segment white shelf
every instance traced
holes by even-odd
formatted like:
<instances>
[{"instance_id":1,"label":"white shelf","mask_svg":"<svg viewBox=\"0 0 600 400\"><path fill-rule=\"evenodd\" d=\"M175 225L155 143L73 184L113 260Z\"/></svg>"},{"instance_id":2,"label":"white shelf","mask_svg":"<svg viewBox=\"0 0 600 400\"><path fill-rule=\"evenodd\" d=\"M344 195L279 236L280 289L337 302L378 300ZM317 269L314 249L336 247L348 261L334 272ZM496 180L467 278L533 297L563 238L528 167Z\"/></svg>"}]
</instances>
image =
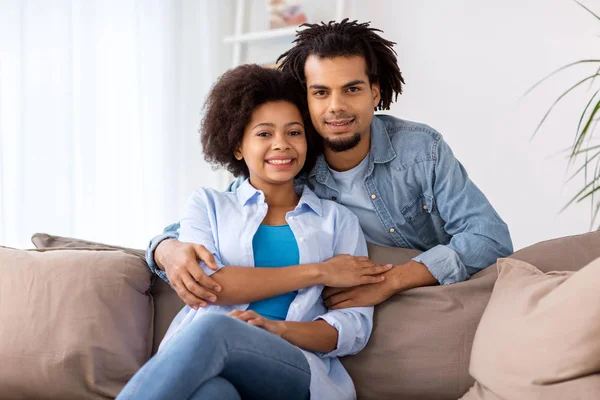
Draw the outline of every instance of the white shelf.
<instances>
[{"instance_id":1,"label":"white shelf","mask_svg":"<svg viewBox=\"0 0 600 400\"><path fill-rule=\"evenodd\" d=\"M263 31L252 32L240 35L228 36L224 38L224 43L240 43L245 42L256 41L265 39L269 39L289 37L294 37L300 26L293 26L289 27L267 30Z\"/></svg>"}]
</instances>

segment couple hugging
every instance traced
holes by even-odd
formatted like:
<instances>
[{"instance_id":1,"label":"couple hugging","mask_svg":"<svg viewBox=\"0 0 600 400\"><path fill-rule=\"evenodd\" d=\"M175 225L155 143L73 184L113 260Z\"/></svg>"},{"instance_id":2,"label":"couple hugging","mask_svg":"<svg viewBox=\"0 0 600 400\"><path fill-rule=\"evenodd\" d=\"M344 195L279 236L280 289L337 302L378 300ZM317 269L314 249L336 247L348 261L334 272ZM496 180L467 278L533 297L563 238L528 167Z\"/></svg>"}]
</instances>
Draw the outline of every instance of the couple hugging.
<instances>
[{"instance_id":1,"label":"couple hugging","mask_svg":"<svg viewBox=\"0 0 600 400\"><path fill-rule=\"evenodd\" d=\"M278 71L254 65L240 65L221 76L206 99L201 129L202 150L207 161L226 168L237 177L225 193L201 187L190 196L180 220L151 241L146 258L151 269L170 284L186 304L173 321L157 353L134 375L117 399L356 399L353 381L337 358L360 352L368 342L373 326L373 307L397 293L415 287L460 282L513 251L507 226L469 177L439 133L428 126L384 115L375 115L374 110L387 110L402 90L403 80L392 43L367 24L345 21L307 25L298 32L294 47L282 55ZM376 265L368 259L366 242L384 246L411 248L425 251L409 262L401 265Z\"/></svg>"}]
</instances>

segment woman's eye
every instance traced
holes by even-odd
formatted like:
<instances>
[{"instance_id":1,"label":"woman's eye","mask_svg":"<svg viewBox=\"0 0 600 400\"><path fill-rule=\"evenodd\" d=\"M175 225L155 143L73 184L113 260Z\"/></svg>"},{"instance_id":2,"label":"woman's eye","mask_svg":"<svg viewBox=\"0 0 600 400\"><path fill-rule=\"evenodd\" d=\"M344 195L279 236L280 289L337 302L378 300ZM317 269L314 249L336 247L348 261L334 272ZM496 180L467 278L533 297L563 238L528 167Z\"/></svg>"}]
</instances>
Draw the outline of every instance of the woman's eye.
<instances>
[{"instance_id":1,"label":"woman's eye","mask_svg":"<svg viewBox=\"0 0 600 400\"><path fill-rule=\"evenodd\" d=\"M256 135L260 137L265 137L270 136L270 133L268 132L261 132Z\"/></svg>"},{"instance_id":2,"label":"woman's eye","mask_svg":"<svg viewBox=\"0 0 600 400\"><path fill-rule=\"evenodd\" d=\"M300 131L290 131L289 134L293 136L303 135L302 134L302 132Z\"/></svg>"}]
</instances>

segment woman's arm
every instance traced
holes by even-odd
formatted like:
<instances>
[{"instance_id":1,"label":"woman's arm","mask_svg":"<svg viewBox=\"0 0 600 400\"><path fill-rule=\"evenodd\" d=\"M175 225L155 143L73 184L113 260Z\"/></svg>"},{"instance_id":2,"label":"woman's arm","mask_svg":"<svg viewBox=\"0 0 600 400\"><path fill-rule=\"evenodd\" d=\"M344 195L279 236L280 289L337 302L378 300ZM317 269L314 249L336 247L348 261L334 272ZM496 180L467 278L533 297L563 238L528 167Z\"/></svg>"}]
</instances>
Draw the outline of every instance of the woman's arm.
<instances>
[{"instance_id":1,"label":"woman's arm","mask_svg":"<svg viewBox=\"0 0 600 400\"><path fill-rule=\"evenodd\" d=\"M222 267L210 276L223 288L213 304L222 305L229 305L244 304L280 295L310 286L321 285L336 287L348 287L365 284L371 282L381 282L382 275L377 275L389 270L391 265L375 265L367 257L354 257L349 255L341 254L323 262L314 264L304 264L295 266L278 268L245 267L231 266Z\"/></svg>"},{"instance_id":2,"label":"woman's arm","mask_svg":"<svg viewBox=\"0 0 600 400\"><path fill-rule=\"evenodd\" d=\"M370 283L381 283L384 278L380 274L390 269L391 265L383 266L374 264L366 257L353 257L346 254L354 254L354 251L347 253L336 253L338 256L317 264L309 264L280 268L267 268L240 266L225 266L219 256L215 242L213 227L216 223L214 199L208 197L206 190L200 189L195 192L187 202L178 232L180 241L195 244L203 248L197 252L200 256L200 268L203 276L208 276L222 288L210 302L219 305L230 305L245 304L287 293L303 288L316 285L323 285L335 287L350 287ZM196 278L182 273L182 283L187 288L191 288ZM357 223L352 228L360 233L360 228ZM178 293L183 290L174 285ZM355 220L357 218L348 211Z\"/></svg>"},{"instance_id":3,"label":"woman's arm","mask_svg":"<svg viewBox=\"0 0 600 400\"><path fill-rule=\"evenodd\" d=\"M338 342L338 330L323 320L308 322L278 321L268 319L251 310L236 310L229 313L229 315L248 323L266 330L305 350L315 352L328 353L335 350Z\"/></svg>"}]
</instances>

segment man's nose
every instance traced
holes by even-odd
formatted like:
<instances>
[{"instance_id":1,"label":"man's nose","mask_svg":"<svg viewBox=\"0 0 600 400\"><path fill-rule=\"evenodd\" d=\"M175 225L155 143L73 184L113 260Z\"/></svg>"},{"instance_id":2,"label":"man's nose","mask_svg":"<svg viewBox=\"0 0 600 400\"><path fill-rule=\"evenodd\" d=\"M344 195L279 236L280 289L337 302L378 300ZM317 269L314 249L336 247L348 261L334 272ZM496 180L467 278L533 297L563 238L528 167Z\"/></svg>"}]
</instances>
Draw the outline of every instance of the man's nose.
<instances>
[{"instance_id":1,"label":"man's nose","mask_svg":"<svg viewBox=\"0 0 600 400\"><path fill-rule=\"evenodd\" d=\"M328 110L330 113L337 114L345 111L345 105L343 95L340 93L335 93L335 92L330 95L329 100L329 108Z\"/></svg>"}]
</instances>

